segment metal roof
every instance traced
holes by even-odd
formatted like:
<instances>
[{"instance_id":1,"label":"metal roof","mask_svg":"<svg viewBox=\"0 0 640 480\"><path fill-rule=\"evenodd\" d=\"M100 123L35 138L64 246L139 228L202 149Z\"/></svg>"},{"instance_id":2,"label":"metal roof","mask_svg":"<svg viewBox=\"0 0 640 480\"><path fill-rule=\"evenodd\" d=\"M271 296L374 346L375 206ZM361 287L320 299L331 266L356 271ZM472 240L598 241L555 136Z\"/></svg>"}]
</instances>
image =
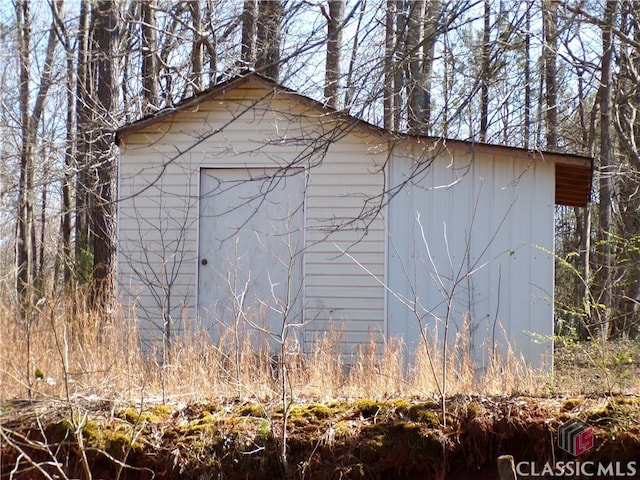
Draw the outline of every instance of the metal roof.
<instances>
[{"instance_id":1,"label":"metal roof","mask_svg":"<svg viewBox=\"0 0 640 480\"><path fill-rule=\"evenodd\" d=\"M336 110L284 86L254 71L248 73L218 84L187 99L174 106L166 108L121 127L116 132L116 141L119 145L127 135L136 132L181 112L196 108L200 104L248 83L256 84L294 101L299 102L333 116L338 120L351 124L356 128L367 131L388 141L409 140L432 144L436 142L449 147L466 147L478 153L495 153L520 158L527 158L533 161L554 162L556 181L555 190L555 204L581 207L587 205L590 200L593 171L593 158L579 155L526 149L507 146L394 132L384 129L341 111Z\"/></svg>"}]
</instances>

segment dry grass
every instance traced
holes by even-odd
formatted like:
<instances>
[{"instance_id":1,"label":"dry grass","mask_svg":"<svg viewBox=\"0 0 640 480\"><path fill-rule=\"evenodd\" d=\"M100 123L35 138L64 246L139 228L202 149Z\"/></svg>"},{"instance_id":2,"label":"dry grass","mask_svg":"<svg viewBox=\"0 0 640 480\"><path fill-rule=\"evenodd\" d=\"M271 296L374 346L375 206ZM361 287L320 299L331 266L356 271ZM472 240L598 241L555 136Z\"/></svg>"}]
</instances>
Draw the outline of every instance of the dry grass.
<instances>
[{"instance_id":1,"label":"dry grass","mask_svg":"<svg viewBox=\"0 0 640 480\"><path fill-rule=\"evenodd\" d=\"M445 361L439 344L424 345L417 351L414 368L405 368L401 342L394 340L383 346L373 342L363 347L348 361L340 355L340 332L332 332L317 341L303 354L299 348L288 349L284 357L273 359L266 349L255 349L247 341L237 346L231 336L216 345L202 331L175 342L165 358L171 359L162 365L158 352L143 352L139 344L135 321L116 311L104 316L90 312L81 301L54 297L34 308L27 323L20 321L14 307L6 300L0 307L0 390L3 400L33 396L69 399L79 397L92 397L130 401L188 401L242 398L266 401L281 398L284 384L290 399L312 399L320 401L336 398L386 398L400 396L432 397L442 392L441 372ZM447 356L446 392L448 396L459 394L508 395L518 393L544 395L558 390L549 376L526 369L523 362L511 352L490 362L482 375L477 374L469 354L468 335L463 331L454 341ZM286 366L286 384L281 381ZM634 390L639 385L627 385Z\"/></svg>"}]
</instances>

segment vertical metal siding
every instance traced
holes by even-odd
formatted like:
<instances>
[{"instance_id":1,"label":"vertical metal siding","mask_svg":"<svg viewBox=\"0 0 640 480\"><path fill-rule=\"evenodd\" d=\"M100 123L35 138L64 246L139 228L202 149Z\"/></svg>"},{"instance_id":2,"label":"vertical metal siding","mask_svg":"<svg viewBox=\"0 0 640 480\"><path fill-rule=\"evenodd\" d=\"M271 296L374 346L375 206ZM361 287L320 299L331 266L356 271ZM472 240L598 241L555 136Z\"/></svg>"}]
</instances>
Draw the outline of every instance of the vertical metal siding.
<instances>
[{"instance_id":1,"label":"vertical metal siding","mask_svg":"<svg viewBox=\"0 0 640 480\"><path fill-rule=\"evenodd\" d=\"M554 169L552 164L528 164L525 160L491 155L481 155L459 150L439 152L427 174L412 181L391 201L389 215L389 287L391 292L388 296L389 334L403 337L410 350L420 342L420 328L443 337L447 297L455 290L450 319L450 340L465 320L470 322L473 349L479 365L486 364L494 341L499 352L505 353L509 344L533 365L542 365L542 355L550 353L553 318L551 295L553 288L553 262L549 254L553 249L553 221ZM397 151L394 155L390 178L392 186L407 180L413 163L410 153ZM421 323L406 305L417 299ZM424 240L417 221L418 214L424 229ZM530 332L538 334L534 340Z\"/></svg>"}]
</instances>

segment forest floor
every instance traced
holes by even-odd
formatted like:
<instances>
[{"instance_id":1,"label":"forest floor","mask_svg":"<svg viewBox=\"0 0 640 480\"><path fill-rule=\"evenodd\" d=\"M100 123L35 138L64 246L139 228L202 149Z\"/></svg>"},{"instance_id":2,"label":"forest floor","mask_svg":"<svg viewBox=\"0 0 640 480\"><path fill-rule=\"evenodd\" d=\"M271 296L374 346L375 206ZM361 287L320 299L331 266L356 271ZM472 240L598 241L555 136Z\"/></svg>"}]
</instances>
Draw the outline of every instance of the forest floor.
<instances>
[{"instance_id":1,"label":"forest floor","mask_svg":"<svg viewBox=\"0 0 640 480\"><path fill-rule=\"evenodd\" d=\"M640 346L639 342L616 342L603 353L592 345L575 343L557 345L555 370L546 395L454 395L442 403L437 397L341 398L334 400L292 399L261 401L237 398L212 402L147 402L134 404L88 397L66 401L43 397L29 401L5 401L0 407L0 478L191 479L301 478L310 479L496 479L496 457L505 454L513 455L521 477L560 476L567 478L640 478ZM584 422L582 432L594 441L583 445L585 451L577 456L558 448L558 431L568 421L576 418ZM603 475L589 476L598 467Z\"/></svg>"}]
</instances>

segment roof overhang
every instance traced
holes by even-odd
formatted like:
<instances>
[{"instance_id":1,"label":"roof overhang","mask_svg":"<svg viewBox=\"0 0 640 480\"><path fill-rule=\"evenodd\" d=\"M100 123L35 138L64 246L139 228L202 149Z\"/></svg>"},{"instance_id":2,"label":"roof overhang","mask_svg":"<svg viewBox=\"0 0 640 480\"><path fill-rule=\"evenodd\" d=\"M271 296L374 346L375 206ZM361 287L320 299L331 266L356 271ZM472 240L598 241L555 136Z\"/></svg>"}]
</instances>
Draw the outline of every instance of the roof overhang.
<instances>
[{"instance_id":1,"label":"roof overhang","mask_svg":"<svg viewBox=\"0 0 640 480\"><path fill-rule=\"evenodd\" d=\"M577 207L585 207L590 202L593 171L593 158L579 155L526 149L522 148L455 140L436 140L444 142L448 145L457 145L461 147L465 146L477 152L506 156L512 158L520 158L526 161L537 162L549 162L555 164L555 203L559 205Z\"/></svg>"}]
</instances>

